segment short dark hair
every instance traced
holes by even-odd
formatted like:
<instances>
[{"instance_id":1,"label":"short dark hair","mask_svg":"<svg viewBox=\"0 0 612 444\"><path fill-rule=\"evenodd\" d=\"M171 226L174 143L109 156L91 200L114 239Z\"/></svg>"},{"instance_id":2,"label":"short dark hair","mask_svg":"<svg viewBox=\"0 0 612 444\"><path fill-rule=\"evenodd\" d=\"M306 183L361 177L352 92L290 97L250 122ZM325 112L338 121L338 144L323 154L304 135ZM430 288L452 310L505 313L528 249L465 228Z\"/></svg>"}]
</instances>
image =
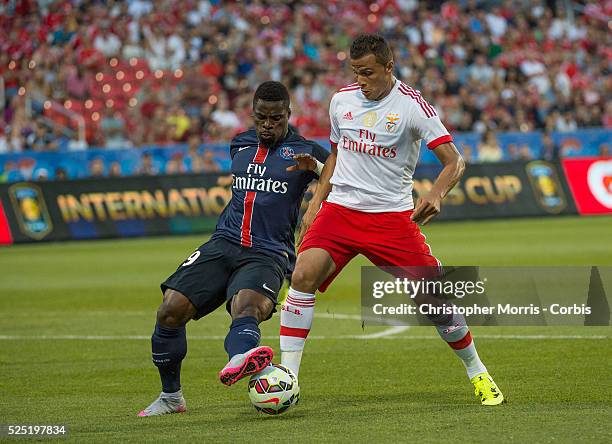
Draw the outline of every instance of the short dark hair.
<instances>
[{"instance_id":1,"label":"short dark hair","mask_svg":"<svg viewBox=\"0 0 612 444\"><path fill-rule=\"evenodd\" d=\"M376 61L380 64L385 65L393 59L393 55L390 47L386 40L381 36L377 34L361 34L352 43L350 50L350 59L359 59L371 53L375 55Z\"/></svg>"},{"instance_id":2,"label":"short dark hair","mask_svg":"<svg viewBox=\"0 0 612 444\"><path fill-rule=\"evenodd\" d=\"M254 109L257 102L257 100L272 101L283 101L287 109L289 109L290 103L290 98L289 93L286 87L282 83L275 81L266 81L259 85L255 92L253 99L253 107Z\"/></svg>"}]
</instances>

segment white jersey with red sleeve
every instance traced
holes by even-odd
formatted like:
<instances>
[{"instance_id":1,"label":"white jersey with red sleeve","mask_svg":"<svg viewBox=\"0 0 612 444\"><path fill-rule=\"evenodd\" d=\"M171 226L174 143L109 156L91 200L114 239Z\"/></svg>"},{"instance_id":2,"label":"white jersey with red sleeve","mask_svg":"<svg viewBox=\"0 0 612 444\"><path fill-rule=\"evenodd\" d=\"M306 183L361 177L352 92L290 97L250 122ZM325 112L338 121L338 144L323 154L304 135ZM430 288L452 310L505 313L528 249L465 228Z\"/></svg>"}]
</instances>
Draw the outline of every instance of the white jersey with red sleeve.
<instances>
[{"instance_id":1,"label":"white jersey with red sleeve","mask_svg":"<svg viewBox=\"0 0 612 444\"><path fill-rule=\"evenodd\" d=\"M408 210L414 208L412 196L413 175L419 156L421 140L424 139L429 149L453 140L433 107L424 100L419 92L394 79L395 83L390 93L380 101L367 100L356 83L339 90L332 98L329 109L331 125L330 142L338 147L337 161L331 181L332 189L327 201L353 209L372 213Z\"/></svg>"}]
</instances>

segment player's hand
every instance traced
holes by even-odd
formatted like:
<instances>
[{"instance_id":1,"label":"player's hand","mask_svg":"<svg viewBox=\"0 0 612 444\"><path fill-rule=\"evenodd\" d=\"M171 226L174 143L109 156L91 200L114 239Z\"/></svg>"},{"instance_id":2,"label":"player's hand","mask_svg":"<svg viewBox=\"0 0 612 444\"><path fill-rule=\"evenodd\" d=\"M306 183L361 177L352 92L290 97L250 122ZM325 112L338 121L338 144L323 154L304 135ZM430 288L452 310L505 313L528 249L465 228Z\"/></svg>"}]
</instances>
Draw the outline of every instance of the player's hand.
<instances>
[{"instance_id":1,"label":"player's hand","mask_svg":"<svg viewBox=\"0 0 612 444\"><path fill-rule=\"evenodd\" d=\"M419 198L416 206L411 217L411 218L415 223L423 225L427 224L433 217L440 213L440 207L441 199L432 197L426 195L426 196Z\"/></svg>"},{"instance_id":2,"label":"player's hand","mask_svg":"<svg viewBox=\"0 0 612 444\"><path fill-rule=\"evenodd\" d=\"M306 153L293 154L293 160L296 161L296 164L286 168L287 171L296 171L300 170L309 171L316 171L317 165L315 158L311 155Z\"/></svg>"},{"instance_id":3,"label":"player's hand","mask_svg":"<svg viewBox=\"0 0 612 444\"><path fill-rule=\"evenodd\" d=\"M302 218L300 226L296 240L296 244L297 248L299 248L305 235L309 228L312 224L317 214L318 209L313 210L310 205L307 210L304 214Z\"/></svg>"}]
</instances>

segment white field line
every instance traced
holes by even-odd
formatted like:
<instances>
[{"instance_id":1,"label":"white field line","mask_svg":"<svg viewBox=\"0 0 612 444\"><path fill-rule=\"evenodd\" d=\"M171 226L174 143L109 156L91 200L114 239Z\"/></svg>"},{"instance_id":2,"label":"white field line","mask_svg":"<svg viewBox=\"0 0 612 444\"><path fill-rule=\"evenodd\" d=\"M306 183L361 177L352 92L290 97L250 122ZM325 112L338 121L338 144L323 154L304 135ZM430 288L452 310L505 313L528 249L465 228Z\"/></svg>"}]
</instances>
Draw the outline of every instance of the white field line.
<instances>
[{"instance_id":1,"label":"white field line","mask_svg":"<svg viewBox=\"0 0 612 444\"><path fill-rule=\"evenodd\" d=\"M139 340L150 340L150 336L146 335L0 335L0 340L4 340L8 341L15 340L92 340L96 341ZM440 340L439 336L435 335L418 335L396 336L398 331L389 332L389 330L399 328L397 327L391 327L391 329L369 335L344 335L330 336L312 335L307 338L311 340L350 339L366 340L371 339L402 340ZM591 340L611 340L612 336L595 335L493 335L480 334L475 337L479 339L504 340L512 339L513 340L545 340L549 339L566 340L578 339ZM204 336L190 335L187 340L223 340L226 336L216 335L210 335ZM263 339L270 340L278 339L278 336L263 336Z\"/></svg>"},{"instance_id":2,"label":"white field line","mask_svg":"<svg viewBox=\"0 0 612 444\"><path fill-rule=\"evenodd\" d=\"M410 329L410 326L392 326L384 330L374 333L369 334L357 335L351 335L351 340L354 336L355 339L373 339L387 337L395 335ZM339 319L362 320L363 318L358 315L343 314L323 313L317 314L316 312L315 317L331 319Z\"/></svg>"},{"instance_id":3,"label":"white field line","mask_svg":"<svg viewBox=\"0 0 612 444\"><path fill-rule=\"evenodd\" d=\"M315 313L315 317L318 318L334 319L343 320L357 320L361 321L362 317L359 315L352 314L332 313Z\"/></svg>"},{"instance_id":4,"label":"white field line","mask_svg":"<svg viewBox=\"0 0 612 444\"><path fill-rule=\"evenodd\" d=\"M375 339L398 340L440 340L439 335L408 335L398 336L398 334L408 330L410 326L392 326L384 330L375 333L355 335L309 335L308 339L317 340L340 339L353 339L362 340ZM0 335L0 340L74 340L112 341L121 340L150 340L150 335ZM600 335L525 335L503 334L494 335L478 334L476 338L481 339L504 340L508 339L525 340L536 340L549 339L570 340L575 339L598 340L612 339L612 336ZM361 315L337 313L317 313L315 317L320 318L344 320L362 320ZM225 335L189 335L187 340L225 340ZM263 336L262 339L271 340L277 340L278 336Z\"/></svg>"},{"instance_id":5,"label":"white field line","mask_svg":"<svg viewBox=\"0 0 612 444\"><path fill-rule=\"evenodd\" d=\"M372 339L389 337L398 334L407 330L411 327L408 326L394 326L379 332L368 334L361 335L361 339Z\"/></svg>"}]
</instances>

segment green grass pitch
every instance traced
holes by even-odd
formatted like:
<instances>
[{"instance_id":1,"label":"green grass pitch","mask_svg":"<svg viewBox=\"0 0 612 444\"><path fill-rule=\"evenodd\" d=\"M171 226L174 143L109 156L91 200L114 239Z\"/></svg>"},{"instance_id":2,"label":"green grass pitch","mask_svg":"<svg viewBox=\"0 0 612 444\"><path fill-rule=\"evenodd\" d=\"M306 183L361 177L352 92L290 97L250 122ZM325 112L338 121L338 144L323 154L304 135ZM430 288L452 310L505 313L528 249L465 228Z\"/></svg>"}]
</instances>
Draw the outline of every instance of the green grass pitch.
<instances>
[{"instance_id":1,"label":"green grass pitch","mask_svg":"<svg viewBox=\"0 0 612 444\"><path fill-rule=\"evenodd\" d=\"M151 363L149 338L160 299L158 284L204 240L202 236L180 237L16 246L0 249L0 424L67 424L73 442L350 442L376 441L383 442L611 442L612 394L612 336L609 327L483 327L473 329L481 356L510 402L503 406L486 409L477 403L461 363L429 327L415 327L394 337L364 339L350 336L373 334L383 327L362 329L359 319L359 267L368 263L365 259L354 260L325 294L319 296L311 340L307 343L300 377L302 398L298 406L279 418L258 414L249 404L245 382L229 388L218 383L217 372L227 362L222 342L230 321L223 309L188 326L189 349L182 378L188 413L156 418L136 418L136 414L159 394L158 372ZM612 218L556 218L432 224L424 229L434 252L447 265L612 265ZM278 349L278 314L262 326L265 342Z\"/></svg>"}]
</instances>

